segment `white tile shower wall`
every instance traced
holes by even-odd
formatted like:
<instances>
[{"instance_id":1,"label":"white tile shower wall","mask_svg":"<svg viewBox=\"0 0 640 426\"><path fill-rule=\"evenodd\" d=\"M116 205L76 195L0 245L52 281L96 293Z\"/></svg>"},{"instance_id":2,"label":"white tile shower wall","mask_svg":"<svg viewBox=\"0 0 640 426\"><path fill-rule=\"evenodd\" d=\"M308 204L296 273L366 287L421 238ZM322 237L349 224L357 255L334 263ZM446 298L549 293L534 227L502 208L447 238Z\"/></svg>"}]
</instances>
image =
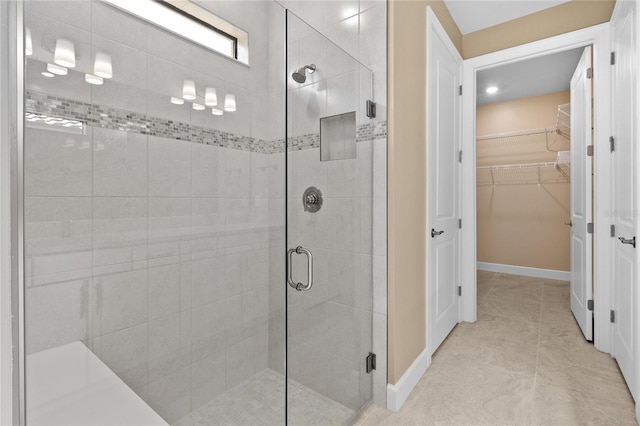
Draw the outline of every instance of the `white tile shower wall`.
<instances>
[{"instance_id":1,"label":"white tile shower wall","mask_svg":"<svg viewBox=\"0 0 640 426\"><path fill-rule=\"evenodd\" d=\"M373 306L358 305L356 294L339 295L338 301L329 289L331 279L327 283L327 289L320 292L314 302L303 303L292 310L300 316L296 320L307 321L306 316L325 302L350 307L354 313L373 309L373 334L371 344L377 356L377 368L371 376L361 373L362 358L345 361L339 354L330 354L329 357L315 355L321 366L310 371L294 371L299 380L321 393L331 396L349 406L359 407L351 395L359 393L355 391L356 383L342 383L341 378L361 376L360 389L366 389L366 380L373 380L373 402L386 407L387 370L386 370L387 324L386 59L387 2L382 0L307 1L283 0L281 3L349 54L373 71L373 84L361 75L357 77L349 74L350 58L336 49L326 49L320 37L303 24L289 27L289 74L307 62L319 65L319 72L307 76L307 83L298 85L288 78L288 88L295 96L290 98L301 102L289 117L291 136L313 133L318 116L341 112L340 108L349 108L351 98L341 89L359 77L361 94L373 87L373 99L377 105L376 129L384 125L371 142L358 143L358 155L370 155L353 169L348 161L320 163L316 148L290 153L289 163L294 169L289 171L289 187L294 196L301 194L307 186L313 185L325 190L325 197L344 197L335 210L328 200L325 212L333 217L327 220L303 214L298 197L290 199L290 233L300 237L302 244L320 244L312 249L334 254L331 266L334 274L339 275L340 260L353 262L354 255L366 260L364 267L361 261L354 270L359 279L373 280ZM290 354L298 351L300 358L297 361L294 356L292 369L298 366L303 356L311 356L309 342L292 340ZM358 229L340 229L340 222L351 222L359 225ZM362 104L351 108L358 111L358 125L363 124ZM356 393L339 393L340 385ZM345 363L338 368L331 360L341 359ZM321 267L314 268L320 276L317 279L322 280ZM356 293L367 285L352 287ZM319 327L327 334L327 324ZM372 295L359 295L361 301ZM345 183L347 176L356 179ZM370 144L370 150L361 148Z\"/></svg>"},{"instance_id":2,"label":"white tile shower wall","mask_svg":"<svg viewBox=\"0 0 640 426\"><path fill-rule=\"evenodd\" d=\"M27 350L31 353L80 339L170 423L268 366L270 257L278 243L282 258L284 208L284 152L271 155L259 151L261 141L284 139L284 86L269 82L272 61L282 64L283 50L270 55L268 34L283 30L283 10L268 2L207 2L210 7L224 7L218 13L251 33L251 67L235 63L96 2L27 1L27 22L34 39L34 54L27 62L27 91L37 99L27 107L66 112L73 116L83 110L88 124L83 135L30 127L26 128ZM207 84L217 88L220 103L228 91L237 95L238 111L220 117L169 103L169 96L180 97L183 79L195 79L201 92ZM45 78L40 73L52 58L52 40L63 36L75 41L78 66L65 77ZM82 74L92 67L91 60L97 50L111 52L115 75L102 86L87 85ZM261 108L280 93L282 112L270 117ZM283 346L283 321L279 329L271 329Z\"/></svg>"}]
</instances>

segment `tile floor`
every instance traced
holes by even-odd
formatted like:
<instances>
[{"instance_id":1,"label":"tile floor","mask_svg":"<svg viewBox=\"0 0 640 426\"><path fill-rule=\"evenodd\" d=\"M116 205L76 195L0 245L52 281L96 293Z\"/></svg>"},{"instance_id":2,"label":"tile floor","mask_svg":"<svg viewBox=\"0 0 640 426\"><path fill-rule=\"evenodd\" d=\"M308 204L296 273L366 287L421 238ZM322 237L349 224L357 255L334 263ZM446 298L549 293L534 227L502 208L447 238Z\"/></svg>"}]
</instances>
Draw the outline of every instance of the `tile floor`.
<instances>
[{"instance_id":1,"label":"tile floor","mask_svg":"<svg viewBox=\"0 0 640 426\"><path fill-rule=\"evenodd\" d=\"M375 405L369 406L355 422L359 425L408 425L453 424L459 425L540 424L550 425L569 424L635 425L634 404L615 362L609 355L599 352L585 340L570 311L568 282L485 272L478 272L478 321L474 324L460 323L433 356L432 364L400 411L396 414Z\"/></svg>"},{"instance_id":2,"label":"tile floor","mask_svg":"<svg viewBox=\"0 0 640 426\"><path fill-rule=\"evenodd\" d=\"M268 369L259 373L176 422L173 426L260 425L284 425L284 376L272 370ZM354 418L355 412L330 399L325 397L294 381L289 380L289 393L288 397L289 425L346 425Z\"/></svg>"}]
</instances>

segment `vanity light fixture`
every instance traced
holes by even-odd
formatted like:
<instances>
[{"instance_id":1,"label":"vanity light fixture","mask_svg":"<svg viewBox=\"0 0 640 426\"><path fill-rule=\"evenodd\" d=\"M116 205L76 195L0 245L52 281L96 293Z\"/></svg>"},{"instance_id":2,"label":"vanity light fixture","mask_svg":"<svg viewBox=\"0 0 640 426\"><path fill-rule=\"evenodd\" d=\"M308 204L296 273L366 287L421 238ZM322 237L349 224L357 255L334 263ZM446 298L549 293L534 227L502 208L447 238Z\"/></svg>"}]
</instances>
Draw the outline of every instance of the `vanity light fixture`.
<instances>
[{"instance_id":1,"label":"vanity light fixture","mask_svg":"<svg viewBox=\"0 0 640 426\"><path fill-rule=\"evenodd\" d=\"M196 91L195 82L192 80L184 80L183 87L183 99L186 100L192 101L196 99Z\"/></svg>"},{"instance_id":2,"label":"vanity light fixture","mask_svg":"<svg viewBox=\"0 0 640 426\"><path fill-rule=\"evenodd\" d=\"M194 102L192 106L194 110L196 110L200 111L205 109L205 106L201 104L195 103Z\"/></svg>"},{"instance_id":3,"label":"vanity light fixture","mask_svg":"<svg viewBox=\"0 0 640 426\"><path fill-rule=\"evenodd\" d=\"M33 48L31 32L29 28L25 28L25 55L30 57L33 53Z\"/></svg>"},{"instance_id":4,"label":"vanity light fixture","mask_svg":"<svg viewBox=\"0 0 640 426\"><path fill-rule=\"evenodd\" d=\"M64 76L65 75L67 75L68 71L65 67L54 64L49 63L48 65L47 63L47 71L52 74Z\"/></svg>"},{"instance_id":5,"label":"vanity light fixture","mask_svg":"<svg viewBox=\"0 0 640 426\"><path fill-rule=\"evenodd\" d=\"M217 93L215 88L211 87L207 87L205 90L205 104L206 106L210 106L212 107L217 105Z\"/></svg>"},{"instance_id":6,"label":"vanity light fixture","mask_svg":"<svg viewBox=\"0 0 640 426\"><path fill-rule=\"evenodd\" d=\"M212 111L212 115L220 116L224 114L224 112L222 110L214 108L212 108L211 113Z\"/></svg>"},{"instance_id":7,"label":"vanity light fixture","mask_svg":"<svg viewBox=\"0 0 640 426\"><path fill-rule=\"evenodd\" d=\"M184 104L184 100L180 98L172 97L171 98L171 103L177 105L182 105Z\"/></svg>"},{"instance_id":8,"label":"vanity light fixture","mask_svg":"<svg viewBox=\"0 0 640 426\"><path fill-rule=\"evenodd\" d=\"M95 75L89 74L85 74L85 81L90 84L95 85L102 85L103 83L103 78Z\"/></svg>"},{"instance_id":9,"label":"vanity light fixture","mask_svg":"<svg viewBox=\"0 0 640 426\"><path fill-rule=\"evenodd\" d=\"M113 77L112 70L112 64L110 55L102 52L97 52L95 57L94 68L94 75L103 78L109 79Z\"/></svg>"},{"instance_id":10,"label":"vanity light fixture","mask_svg":"<svg viewBox=\"0 0 640 426\"><path fill-rule=\"evenodd\" d=\"M487 88L486 91L487 94L494 94L498 92L498 87L494 86L491 86Z\"/></svg>"},{"instance_id":11,"label":"vanity light fixture","mask_svg":"<svg viewBox=\"0 0 640 426\"><path fill-rule=\"evenodd\" d=\"M232 112L236 111L236 102L235 95L231 94L227 94L225 97L224 110L228 112Z\"/></svg>"},{"instance_id":12,"label":"vanity light fixture","mask_svg":"<svg viewBox=\"0 0 640 426\"><path fill-rule=\"evenodd\" d=\"M74 68L76 65L75 50L74 43L66 39L61 38L56 41L56 45L54 55L54 63L60 66L68 68Z\"/></svg>"}]
</instances>

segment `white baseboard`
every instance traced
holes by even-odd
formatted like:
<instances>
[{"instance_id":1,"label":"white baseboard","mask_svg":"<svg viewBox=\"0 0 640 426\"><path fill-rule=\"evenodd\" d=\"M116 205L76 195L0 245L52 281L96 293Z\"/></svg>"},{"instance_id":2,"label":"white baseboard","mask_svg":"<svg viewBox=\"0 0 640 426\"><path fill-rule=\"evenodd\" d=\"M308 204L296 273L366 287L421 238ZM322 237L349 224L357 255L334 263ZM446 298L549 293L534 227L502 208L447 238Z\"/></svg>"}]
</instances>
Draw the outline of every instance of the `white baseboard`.
<instances>
[{"instance_id":1,"label":"white baseboard","mask_svg":"<svg viewBox=\"0 0 640 426\"><path fill-rule=\"evenodd\" d=\"M395 385L391 384L387 384L387 408L395 412L399 411L402 406L429 366L431 362L431 357L428 348L425 348L421 354L416 359L398 381Z\"/></svg>"},{"instance_id":2,"label":"white baseboard","mask_svg":"<svg viewBox=\"0 0 640 426\"><path fill-rule=\"evenodd\" d=\"M571 276L570 271L555 270L511 265L482 262L477 262L477 270L505 273L510 274L535 277L558 280L569 281Z\"/></svg>"}]
</instances>

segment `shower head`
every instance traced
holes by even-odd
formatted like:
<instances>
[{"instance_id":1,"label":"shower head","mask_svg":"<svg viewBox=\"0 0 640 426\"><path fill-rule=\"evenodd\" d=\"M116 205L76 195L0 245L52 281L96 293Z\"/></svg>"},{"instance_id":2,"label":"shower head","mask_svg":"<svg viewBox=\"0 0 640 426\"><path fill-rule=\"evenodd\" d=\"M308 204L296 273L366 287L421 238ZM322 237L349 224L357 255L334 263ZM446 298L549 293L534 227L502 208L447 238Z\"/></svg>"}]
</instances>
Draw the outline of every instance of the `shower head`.
<instances>
[{"instance_id":1,"label":"shower head","mask_svg":"<svg viewBox=\"0 0 640 426\"><path fill-rule=\"evenodd\" d=\"M296 82L301 84L305 82L306 80L306 73L307 71L311 74L315 72L316 68L315 64L309 64L311 65L306 65L298 69L294 72L293 71L292 77Z\"/></svg>"}]
</instances>

